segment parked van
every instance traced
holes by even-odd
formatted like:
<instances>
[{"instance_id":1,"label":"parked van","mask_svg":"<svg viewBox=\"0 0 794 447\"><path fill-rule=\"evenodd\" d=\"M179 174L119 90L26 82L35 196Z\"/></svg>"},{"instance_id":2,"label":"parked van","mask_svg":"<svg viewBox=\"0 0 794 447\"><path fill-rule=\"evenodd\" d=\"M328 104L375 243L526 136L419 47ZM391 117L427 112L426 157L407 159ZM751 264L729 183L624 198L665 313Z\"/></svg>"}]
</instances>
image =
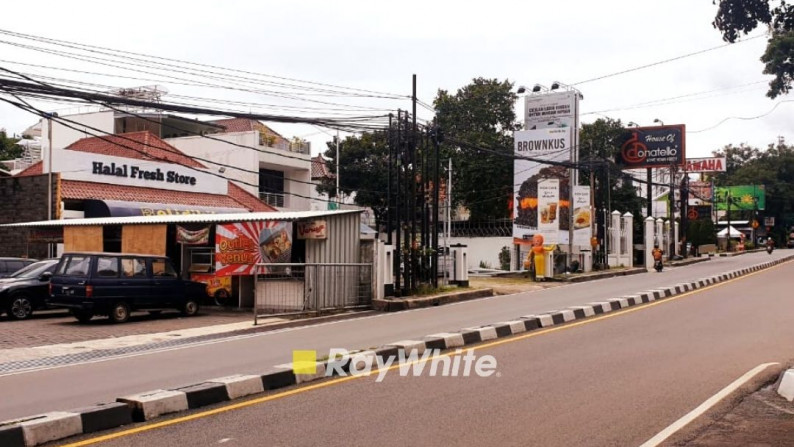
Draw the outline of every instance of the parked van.
<instances>
[{"instance_id":1,"label":"parked van","mask_svg":"<svg viewBox=\"0 0 794 447\"><path fill-rule=\"evenodd\" d=\"M199 309L199 301L206 293L204 284L181 279L167 256L109 253L64 253L52 277L50 283L50 298L48 302L51 306L69 308L80 323L88 322L94 315L107 315L113 322L120 323L127 322L132 311L147 311L157 313L164 309L176 309L188 316L195 315Z\"/></svg>"}]
</instances>

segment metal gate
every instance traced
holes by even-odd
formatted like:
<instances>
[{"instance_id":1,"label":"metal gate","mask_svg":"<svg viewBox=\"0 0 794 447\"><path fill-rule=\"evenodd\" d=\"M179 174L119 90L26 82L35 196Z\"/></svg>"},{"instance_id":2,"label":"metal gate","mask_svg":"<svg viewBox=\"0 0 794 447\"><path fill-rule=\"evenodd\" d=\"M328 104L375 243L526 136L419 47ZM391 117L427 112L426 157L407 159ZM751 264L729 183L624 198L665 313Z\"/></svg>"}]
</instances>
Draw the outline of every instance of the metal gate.
<instances>
[{"instance_id":1,"label":"metal gate","mask_svg":"<svg viewBox=\"0 0 794 447\"><path fill-rule=\"evenodd\" d=\"M318 314L324 311L365 307L371 306L373 294L374 281L372 264L354 263L313 264L282 263L278 264L256 264L254 307L255 323L259 317L283 315Z\"/></svg>"}]
</instances>

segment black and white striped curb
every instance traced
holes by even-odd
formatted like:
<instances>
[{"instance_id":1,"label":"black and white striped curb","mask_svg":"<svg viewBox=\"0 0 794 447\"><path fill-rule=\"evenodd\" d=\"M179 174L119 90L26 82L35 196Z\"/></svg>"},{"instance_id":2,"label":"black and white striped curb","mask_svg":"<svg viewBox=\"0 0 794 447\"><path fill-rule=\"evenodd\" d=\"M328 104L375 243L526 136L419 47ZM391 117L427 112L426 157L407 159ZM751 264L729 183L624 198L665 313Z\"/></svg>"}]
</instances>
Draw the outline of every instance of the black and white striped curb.
<instances>
[{"instance_id":1,"label":"black and white striped curb","mask_svg":"<svg viewBox=\"0 0 794 447\"><path fill-rule=\"evenodd\" d=\"M53 412L0 423L0 447L29 447L82 434L87 434L136 422L148 421L163 415L181 412L329 377L326 373L349 372L350 358L344 363L335 359L317 362L315 374L296 373L291 364L279 365L261 375L235 375L208 380L200 383L172 389L162 389L118 398L116 402L68 411ZM418 352L419 356L426 350L448 350L551 327L675 296L735 278L776 265L794 258L793 254L787 257L694 281L645 291L536 315L521 316L515 319L477 327L464 328L458 331L433 334L417 340L401 340L371 350L355 352L356 356L375 356L380 358L380 364L386 364L388 358L399 364L399 350Z\"/></svg>"}]
</instances>

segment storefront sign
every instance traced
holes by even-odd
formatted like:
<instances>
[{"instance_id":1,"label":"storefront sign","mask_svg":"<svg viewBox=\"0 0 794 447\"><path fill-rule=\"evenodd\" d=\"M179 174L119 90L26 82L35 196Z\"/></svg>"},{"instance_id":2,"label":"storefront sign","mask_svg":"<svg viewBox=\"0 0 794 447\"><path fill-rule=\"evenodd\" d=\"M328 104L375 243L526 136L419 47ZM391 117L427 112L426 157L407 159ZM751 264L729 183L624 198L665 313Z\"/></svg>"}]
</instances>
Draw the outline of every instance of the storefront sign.
<instances>
[{"instance_id":1,"label":"storefront sign","mask_svg":"<svg viewBox=\"0 0 794 447\"><path fill-rule=\"evenodd\" d=\"M255 264L264 263L283 263L291 261L292 233L292 226L291 222L273 221L257 221L229 224L221 224L216 227L215 248L215 259L216 275L220 276L237 275L250 275L255 273L256 269Z\"/></svg>"},{"instance_id":2,"label":"storefront sign","mask_svg":"<svg viewBox=\"0 0 794 447\"><path fill-rule=\"evenodd\" d=\"M211 174L205 170L167 162L142 160L70 150L62 150L53 160L53 172L60 172L62 179L85 181L118 185L153 188L190 192L199 192L215 194L228 194L228 182L225 178Z\"/></svg>"},{"instance_id":3,"label":"storefront sign","mask_svg":"<svg viewBox=\"0 0 794 447\"><path fill-rule=\"evenodd\" d=\"M685 158L685 125L672 125L671 126L643 127L627 129L621 137L619 144L621 149L617 157L617 163L622 165L624 169L658 167L674 165L683 165Z\"/></svg>"},{"instance_id":4,"label":"storefront sign","mask_svg":"<svg viewBox=\"0 0 794 447\"><path fill-rule=\"evenodd\" d=\"M711 158L691 158L686 160L685 171L692 173L717 172L726 172L726 157L713 157Z\"/></svg>"},{"instance_id":5,"label":"storefront sign","mask_svg":"<svg viewBox=\"0 0 794 447\"><path fill-rule=\"evenodd\" d=\"M592 225L593 221L590 203L590 190L589 186L574 186L573 191L573 202L572 207L573 211L574 245L581 246L586 246L590 244L590 240L592 236Z\"/></svg>"},{"instance_id":6,"label":"storefront sign","mask_svg":"<svg viewBox=\"0 0 794 447\"><path fill-rule=\"evenodd\" d=\"M297 223L297 235L298 239L326 239L327 236L326 231L326 220L312 220L310 221L302 221Z\"/></svg>"}]
</instances>

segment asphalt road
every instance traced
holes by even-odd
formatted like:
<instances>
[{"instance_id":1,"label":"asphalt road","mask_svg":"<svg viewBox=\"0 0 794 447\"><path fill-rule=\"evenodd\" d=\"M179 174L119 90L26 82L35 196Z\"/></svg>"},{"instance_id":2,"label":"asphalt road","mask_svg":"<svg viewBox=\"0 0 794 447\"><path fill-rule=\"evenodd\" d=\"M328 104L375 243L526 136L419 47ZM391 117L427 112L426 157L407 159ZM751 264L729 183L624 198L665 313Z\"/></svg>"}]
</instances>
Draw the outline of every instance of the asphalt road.
<instances>
[{"instance_id":1,"label":"asphalt road","mask_svg":"<svg viewBox=\"0 0 794 447\"><path fill-rule=\"evenodd\" d=\"M96 403L112 401L121 396L155 389L180 386L237 373L263 373L276 364L290 362L293 349L315 349L322 354L332 348L366 348L400 340L517 318L523 315L551 311L571 306L693 280L769 260L767 253L754 253L738 257L716 258L707 262L664 271L595 281L519 294L466 302L450 305L265 333L208 344L99 362L4 376L0 377L0 421L55 410L66 410ZM781 257L791 253L786 250L778 250L771 257Z\"/></svg>"},{"instance_id":2,"label":"asphalt road","mask_svg":"<svg viewBox=\"0 0 794 447\"><path fill-rule=\"evenodd\" d=\"M794 296L791 292L794 263L787 264L687 295L559 329L509 339L477 350L477 355L491 354L498 360L497 375L489 377L401 377L393 371L381 384L370 378L322 382L322 386L288 393L281 398L132 434L98 444L104 446L136 446L381 445L451 445L638 446L758 364L775 361L786 362L794 358Z\"/></svg>"}]
</instances>

